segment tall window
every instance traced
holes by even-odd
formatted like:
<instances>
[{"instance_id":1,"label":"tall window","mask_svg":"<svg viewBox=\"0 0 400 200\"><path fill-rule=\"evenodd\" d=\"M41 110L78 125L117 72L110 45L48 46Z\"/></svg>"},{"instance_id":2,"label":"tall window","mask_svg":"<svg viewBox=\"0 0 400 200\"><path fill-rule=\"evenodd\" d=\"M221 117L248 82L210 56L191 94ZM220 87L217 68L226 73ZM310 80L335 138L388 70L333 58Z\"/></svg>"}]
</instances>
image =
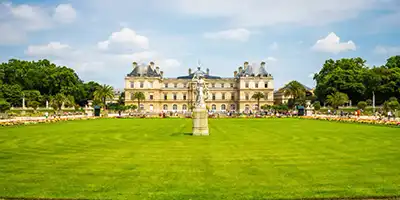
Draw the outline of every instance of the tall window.
<instances>
[{"instance_id":1,"label":"tall window","mask_svg":"<svg viewBox=\"0 0 400 200\"><path fill-rule=\"evenodd\" d=\"M216 100L216 97L214 93L212 95L212 100Z\"/></svg>"},{"instance_id":2,"label":"tall window","mask_svg":"<svg viewBox=\"0 0 400 200\"><path fill-rule=\"evenodd\" d=\"M164 111L168 110L168 105L164 104L166 105L163 105L163 109Z\"/></svg>"},{"instance_id":3,"label":"tall window","mask_svg":"<svg viewBox=\"0 0 400 200\"><path fill-rule=\"evenodd\" d=\"M164 100L165 100L169 99L167 98L167 94L164 94Z\"/></svg>"},{"instance_id":4,"label":"tall window","mask_svg":"<svg viewBox=\"0 0 400 200\"><path fill-rule=\"evenodd\" d=\"M259 86L259 84L257 83L255 83L255 88L258 88Z\"/></svg>"},{"instance_id":5,"label":"tall window","mask_svg":"<svg viewBox=\"0 0 400 200\"><path fill-rule=\"evenodd\" d=\"M144 110L144 104L140 104L140 110Z\"/></svg>"},{"instance_id":6,"label":"tall window","mask_svg":"<svg viewBox=\"0 0 400 200\"><path fill-rule=\"evenodd\" d=\"M175 103L173 106L173 110L176 111L177 111L177 105Z\"/></svg>"},{"instance_id":7,"label":"tall window","mask_svg":"<svg viewBox=\"0 0 400 200\"><path fill-rule=\"evenodd\" d=\"M216 109L216 105L214 103L212 106L212 111L215 111Z\"/></svg>"},{"instance_id":8,"label":"tall window","mask_svg":"<svg viewBox=\"0 0 400 200\"><path fill-rule=\"evenodd\" d=\"M185 104L182 106L182 110L186 111L187 109L187 105Z\"/></svg>"},{"instance_id":9,"label":"tall window","mask_svg":"<svg viewBox=\"0 0 400 200\"><path fill-rule=\"evenodd\" d=\"M186 98L186 94L187 93L183 94L183 100L186 100L187 96Z\"/></svg>"},{"instance_id":10,"label":"tall window","mask_svg":"<svg viewBox=\"0 0 400 200\"><path fill-rule=\"evenodd\" d=\"M221 88L224 88L224 83L222 83L221 86Z\"/></svg>"},{"instance_id":11,"label":"tall window","mask_svg":"<svg viewBox=\"0 0 400 200\"><path fill-rule=\"evenodd\" d=\"M237 109L236 108L235 104L231 104L230 108L231 107L230 109L233 111Z\"/></svg>"},{"instance_id":12,"label":"tall window","mask_svg":"<svg viewBox=\"0 0 400 200\"><path fill-rule=\"evenodd\" d=\"M168 88L168 83L165 83L164 86L166 88Z\"/></svg>"},{"instance_id":13,"label":"tall window","mask_svg":"<svg viewBox=\"0 0 400 200\"><path fill-rule=\"evenodd\" d=\"M235 96L234 93L231 93L231 100L235 100Z\"/></svg>"},{"instance_id":14,"label":"tall window","mask_svg":"<svg viewBox=\"0 0 400 200\"><path fill-rule=\"evenodd\" d=\"M173 99L176 100L177 100L177 95L175 94L173 94Z\"/></svg>"},{"instance_id":15,"label":"tall window","mask_svg":"<svg viewBox=\"0 0 400 200\"><path fill-rule=\"evenodd\" d=\"M249 88L249 83L245 83L245 88Z\"/></svg>"},{"instance_id":16,"label":"tall window","mask_svg":"<svg viewBox=\"0 0 400 200\"><path fill-rule=\"evenodd\" d=\"M265 83L264 86L266 88L268 88L268 83Z\"/></svg>"},{"instance_id":17,"label":"tall window","mask_svg":"<svg viewBox=\"0 0 400 200\"><path fill-rule=\"evenodd\" d=\"M225 100L225 93L223 93L222 96L222 100Z\"/></svg>"},{"instance_id":18,"label":"tall window","mask_svg":"<svg viewBox=\"0 0 400 200\"><path fill-rule=\"evenodd\" d=\"M149 97L150 100L153 100L153 94L150 94Z\"/></svg>"},{"instance_id":19,"label":"tall window","mask_svg":"<svg viewBox=\"0 0 400 200\"><path fill-rule=\"evenodd\" d=\"M221 111L225 111L226 110L226 106L227 105L223 104L221 106Z\"/></svg>"},{"instance_id":20,"label":"tall window","mask_svg":"<svg viewBox=\"0 0 400 200\"><path fill-rule=\"evenodd\" d=\"M144 87L144 83L142 82L140 82L140 88L143 88Z\"/></svg>"},{"instance_id":21,"label":"tall window","mask_svg":"<svg viewBox=\"0 0 400 200\"><path fill-rule=\"evenodd\" d=\"M174 86L174 88L177 88L177 83L175 83Z\"/></svg>"},{"instance_id":22,"label":"tall window","mask_svg":"<svg viewBox=\"0 0 400 200\"><path fill-rule=\"evenodd\" d=\"M246 101L247 100L249 100L249 95L247 93L245 96Z\"/></svg>"},{"instance_id":23,"label":"tall window","mask_svg":"<svg viewBox=\"0 0 400 200\"><path fill-rule=\"evenodd\" d=\"M234 86L233 82L232 84L231 82L230 87L233 88Z\"/></svg>"},{"instance_id":24,"label":"tall window","mask_svg":"<svg viewBox=\"0 0 400 200\"><path fill-rule=\"evenodd\" d=\"M134 88L134 82L130 82L130 88Z\"/></svg>"}]
</instances>

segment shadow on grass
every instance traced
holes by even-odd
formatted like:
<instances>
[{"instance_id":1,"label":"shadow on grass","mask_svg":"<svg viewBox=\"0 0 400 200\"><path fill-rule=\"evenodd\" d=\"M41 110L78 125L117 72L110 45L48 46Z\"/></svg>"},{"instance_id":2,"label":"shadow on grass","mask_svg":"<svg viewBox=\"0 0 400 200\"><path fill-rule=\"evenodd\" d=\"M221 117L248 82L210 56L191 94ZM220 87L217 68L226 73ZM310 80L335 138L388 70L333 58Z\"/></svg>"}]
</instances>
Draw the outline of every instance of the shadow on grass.
<instances>
[{"instance_id":1,"label":"shadow on grass","mask_svg":"<svg viewBox=\"0 0 400 200\"><path fill-rule=\"evenodd\" d=\"M180 133L173 133L169 136L191 136L194 134L192 133L184 133L178 132Z\"/></svg>"}]
</instances>

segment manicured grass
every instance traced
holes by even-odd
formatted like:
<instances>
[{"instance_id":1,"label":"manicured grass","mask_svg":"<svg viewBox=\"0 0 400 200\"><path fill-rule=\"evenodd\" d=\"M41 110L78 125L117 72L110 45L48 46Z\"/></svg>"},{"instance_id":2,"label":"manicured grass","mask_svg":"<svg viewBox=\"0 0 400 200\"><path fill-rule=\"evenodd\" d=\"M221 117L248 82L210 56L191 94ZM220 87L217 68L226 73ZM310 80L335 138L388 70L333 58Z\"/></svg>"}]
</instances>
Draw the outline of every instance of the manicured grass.
<instances>
[{"instance_id":1,"label":"manicured grass","mask_svg":"<svg viewBox=\"0 0 400 200\"><path fill-rule=\"evenodd\" d=\"M191 130L191 119L101 119L97 120L61 122L62 123L0 128L0 196L15 197L44 197L122 199L248 199L275 198L338 197L389 196L400 195L400 129L378 126L295 119L210 119L209 123L211 135L207 137L195 137L188 134Z\"/></svg>"}]
</instances>

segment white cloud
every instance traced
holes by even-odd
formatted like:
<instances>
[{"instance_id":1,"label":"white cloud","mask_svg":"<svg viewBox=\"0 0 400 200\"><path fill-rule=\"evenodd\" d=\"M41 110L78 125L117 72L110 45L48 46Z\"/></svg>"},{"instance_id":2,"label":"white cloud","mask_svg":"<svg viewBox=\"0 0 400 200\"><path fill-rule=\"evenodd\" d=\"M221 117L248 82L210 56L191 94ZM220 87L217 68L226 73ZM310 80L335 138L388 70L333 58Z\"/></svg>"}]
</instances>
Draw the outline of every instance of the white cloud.
<instances>
[{"instance_id":1,"label":"white cloud","mask_svg":"<svg viewBox=\"0 0 400 200\"><path fill-rule=\"evenodd\" d=\"M232 29L215 32L210 32L204 33L204 35L203 36L208 39L215 39L230 40L234 40L244 42L248 40L251 34L251 33L249 30L241 28L237 29Z\"/></svg>"},{"instance_id":2,"label":"white cloud","mask_svg":"<svg viewBox=\"0 0 400 200\"><path fill-rule=\"evenodd\" d=\"M279 61L274 57L267 57L266 61L269 62L274 62Z\"/></svg>"},{"instance_id":3,"label":"white cloud","mask_svg":"<svg viewBox=\"0 0 400 200\"><path fill-rule=\"evenodd\" d=\"M70 23L74 21L76 19L77 15L75 9L70 5L72 4L59 4L55 9L54 15L53 16L56 21L63 23Z\"/></svg>"},{"instance_id":4,"label":"white cloud","mask_svg":"<svg viewBox=\"0 0 400 200\"><path fill-rule=\"evenodd\" d=\"M269 47L270 50L277 50L279 47L277 42L273 42L275 43L272 43Z\"/></svg>"},{"instance_id":5,"label":"white cloud","mask_svg":"<svg viewBox=\"0 0 400 200\"><path fill-rule=\"evenodd\" d=\"M184 14L215 18L226 19L233 25L240 26L266 26L284 23L288 23L304 25L317 25L340 21L351 18L355 18L364 10L372 9L382 1L375 0L338 0L334 1L322 0L283 0L279 1L273 0L247 0L244 5L242 0L229 0L225 1L205 0L172 0L156 4L162 9L172 12L179 12Z\"/></svg>"},{"instance_id":6,"label":"white cloud","mask_svg":"<svg viewBox=\"0 0 400 200\"><path fill-rule=\"evenodd\" d=\"M50 42L49 44L45 45L30 45L25 52L26 55L33 56L54 56L58 57L62 56L66 56L66 54L70 54L72 50L72 49L69 45L60 43L61 42Z\"/></svg>"},{"instance_id":7,"label":"white cloud","mask_svg":"<svg viewBox=\"0 0 400 200\"><path fill-rule=\"evenodd\" d=\"M312 48L313 50L323 52L327 52L337 54L341 52L353 50L353 51L356 50L356 46L354 42L350 40L351 41L345 42L340 42L340 39L335 33L331 32L328 36L322 39L318 40L314 46Z\"/></svg>"},{"instance_id":8,"label":"white cloud","mask_svg":"<svg viewBox=\"0 0 400 200\"><path fill-rule=\"evenodd\" d=\"M54 8L49 8L24 4L0 3L0 30L1 32L0 45L8 45L19 44L25 41L26 38L29 33L34 32L45 30L55 27L58 24L55 22L66 22L72 20L71 10L75 11L70 4L62 4ZM55 11L54 18L52 15L52 11ZM70 13L69 17L65 16ZM57 21L56 19L61 20L63 21Z\"/></svg>"},{"instance_id":9,"label":"white cloud","mask_svg":"<svg viewBox=\"0 0 400 200\"><path fill-rule=\"evenodd\" d=\"M400 54L400 46L376 46L374 50L374 53L378 54L389 55L393 55Z\"/></svg>"},{"instance_id":10,"label":"white cloud","mask_svg":"<svg viewBox=\"0 0 400 200\"><path fill-rule=\"evenodd\" d=\"M119 32L114 32L109 36L108 40L102 41L98 43L98 48L101 50L109 50L113 48L132 50L133 50L138 47L142 49L149 49L149 41L147 37L140 35L139 35L133 30L129 28L122 28Z\"/></svg>"}]
</instances>

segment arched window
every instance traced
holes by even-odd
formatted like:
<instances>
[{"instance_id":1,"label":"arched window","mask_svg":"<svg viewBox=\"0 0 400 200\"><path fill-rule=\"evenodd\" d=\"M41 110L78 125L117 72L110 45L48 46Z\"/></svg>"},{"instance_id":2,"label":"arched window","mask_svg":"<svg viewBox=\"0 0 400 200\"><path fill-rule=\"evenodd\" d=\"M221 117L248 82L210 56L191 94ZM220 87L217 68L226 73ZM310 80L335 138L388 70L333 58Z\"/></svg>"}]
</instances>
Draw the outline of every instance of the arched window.
<instances>
[{"instance_id":1,"label":"arched window","mask_svg":"<svg viewBox=\"0 0 400 200\"><path fill-rule=\"evenodd\" d=\"M231 104L230 108L233 112L234 110L235 112L236 108L235 104Z\"/></svg>"},{"instance_id":2,"label":"arched window","mask_svg":"<svg viewBox=\"0 0 400 200\"><path fill-rule=\"evenodd\" d=\"M173 106L173 110L176 111L177 111L177 107L178 107L175 103Z\"/></svg>"},{"instance_id":3,"label":"arched window","mask_svg":"<svg viewBox=\"0 0 400 200\"><path fill-rule=\"evenodd\" d=\"M245 110L248 111L250 110L250 105L248 104L245 105Z\"/></svg>"},{"instance_id":4,"label":"arched window","mask_svg":"<svg viewBox=\"0 0 400 200\"><path fill-rule=\"evenodd\" d=\"M223 104L221 106L221 111L225 111L226 110L226 106L227 105Z\"/></svg>"},{"instance_id":5,"label":"arched window","mask_svg":"<svg viewBox=\"0 0 400 200\"><path fill-rule=\"evenodd\" d=\"M150 104L149 106L149 110L152 111L153 111L154 107L153 109L153 104Z\"/></svg>"},{"instance_id":6,"label":"arched window","mask_svg":"<svg viewBox=\"0 0 400 200\"><path fill-rule=\"evenodd\" d=\"M144 104L140 104L140 110L144 110Z\"/></svg>"},{"instance_id":7,"label":"arched window","mask_svg":"<svg viewBox=\"0 0 400 200\"><path fill-rule=\"evenodd\" d=\"M166 111L168 110L168 105L164 104L166 105L163 105L163 110Z\"/></svg>"},{"instance_id":8,"label":"arched window","mask_svg":"<svg viewBox=\"0 0 400 200\"><path fill-rule=\"evenodd\" d=\"M216 109L216 105L214 103L212 106L212 111L215 111Z\"/></svg>"},{"instance_id":9,"label":"arched window","mask_svg":"<svg viewBox=\"0 0 400 200\"><path fill-rule=\"evenodd\" d=\"M182 110L186 111L187 109L187 105L185 104L182 106Z\"/></svg>"}]
</instances>

